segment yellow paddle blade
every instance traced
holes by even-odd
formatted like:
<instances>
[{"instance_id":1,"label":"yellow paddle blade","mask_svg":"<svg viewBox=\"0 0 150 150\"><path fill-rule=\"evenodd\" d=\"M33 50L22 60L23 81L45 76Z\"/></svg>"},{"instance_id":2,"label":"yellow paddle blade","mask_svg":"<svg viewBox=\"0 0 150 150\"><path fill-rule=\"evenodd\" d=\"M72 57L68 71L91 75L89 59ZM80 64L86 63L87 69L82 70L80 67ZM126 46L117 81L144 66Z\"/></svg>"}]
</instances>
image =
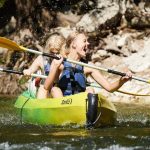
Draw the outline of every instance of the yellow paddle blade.
<instances>
[{"instance_id":1,"label":"yellow paddle blade","mask_svg":"<svg viewBox=\"0 0 150 150\"><path fill-rule=\"evenodd\" d=\"M11 49L13 48L8 45L4 44L0 42L0 47L5 48L11 50L13 50Z\"/></svg>"},{"instance_id":2,"label":"yellow paddle blade","mask_svg":"<svg viewBox=\"0 0 150 150\"><path fill-rule=\"evenodd\" d=\"M4 37L0 37L0 47L6 48L10 50L25 50L27 49L23 47L18 45L18 44Z\"/></svg>"},{"instance_id":3,"label":"yellow paddle blade","mask_svg":"<svg viewBox=\"0 0 150 150\"><path fill-rule=\"evenodd\" d=\"M20 47L20 50L28 51L28 49L22 46L18 46Z\"/></svg>"}]
</instances>

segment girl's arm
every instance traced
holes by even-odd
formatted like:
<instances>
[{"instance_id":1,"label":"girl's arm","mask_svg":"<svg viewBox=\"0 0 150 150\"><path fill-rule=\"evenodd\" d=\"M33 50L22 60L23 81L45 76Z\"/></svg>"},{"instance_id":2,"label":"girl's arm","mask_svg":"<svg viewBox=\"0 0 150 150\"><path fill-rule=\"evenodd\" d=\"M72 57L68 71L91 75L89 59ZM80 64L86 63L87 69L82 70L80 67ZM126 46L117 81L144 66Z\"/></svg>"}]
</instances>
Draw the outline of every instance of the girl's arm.
<instances>
[{"instance_id":1,"label":"girl's arm","mask_svg":"<svg viewBox=\"0 0 150 150\"><path fill-rule=\"evenodd\" d=\"M127 73L127 75L123 77L121 77L118 81L111 83L106 80L98 70L85 67L84 69L85 73L89 74L93 77L95 81L99 83L103 88L110 92L113 92L119 89L123 84L129 80L131 80L132 76L131 73Z\"/></svg>"},{"instance_id":2,"label":"girl's arm","mask_svg":"<svg viewBox=\"0 0 150 150\"><path fill-rule=\"evenodd\" d=\"M54 81L56 81L57 78L58 80L60 73L60 69L62 66L61 65L63 60L62 56L60 60L55 60L55 59L52 61L50 71L48 76L45 81L44 86L45 90L49 90L53 87Z\"/></svg>"},{"instance_id":3,"label":"girl's arm","mask_svg":"<svg viewBox=\"0 0 150 150\"><path fill-rule=\"evenodd\" d=\"M43 63L43 59L42 56L38 56L34 61L32 64L29 68L30 69L27 69L23 70L24 75L30 75L35 72L40 68L42 68Z\"/></svg>"}]
</instances>

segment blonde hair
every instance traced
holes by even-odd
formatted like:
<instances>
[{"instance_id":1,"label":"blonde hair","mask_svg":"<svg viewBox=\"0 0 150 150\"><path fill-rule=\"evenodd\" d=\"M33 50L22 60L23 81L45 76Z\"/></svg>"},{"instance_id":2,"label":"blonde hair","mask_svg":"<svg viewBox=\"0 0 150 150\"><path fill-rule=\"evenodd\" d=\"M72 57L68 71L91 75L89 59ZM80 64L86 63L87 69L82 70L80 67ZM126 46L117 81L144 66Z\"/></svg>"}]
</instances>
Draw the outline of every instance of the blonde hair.
<instances>
[{"instance_id":1,"label":"blonde hair","mask_svg":"<svg viewBox=\"0 0 150 150\"><path fill-rule=\"evenodd\" d=\"M47 40L46 42L45 49L46 52L50 52L54 50L58 51L59 54L62 47L63 43L64 45L65 39L61 34L60 34L56 32L52 34L51 34Z\"/></svg>"},{"instance_id":2,"label":"blonde hair","mask_svg":"<svg viewBox=\"0 0 150 150\"><path fill-rule=\"evenodd\" d=\"M62 46L61 51L60 49L60 53L63 57L67 58L67 56L69 53L69 49L66 48L66 44L65 42Z\"/></svg>"},{"instance_id":3,"label":"blonde hair","mask_svg":"<svg viewBox=\"0 0 150 150\"><path fill-rule=\"evenodd\" d=\"M73 32L68 36L66 40L66 44L65 48L68 49L69 49L71 45L74 40L79 34L84 34L85 35L87 34L83 31L75 31Z\"/></svg>"},{"instance_id":4,"label":"blonde hair","mask_svg":"<svg viewBox=\"0 0 150 150\"><path fill-rule=\"evenodd\" d=\"M79 33L77 32L73 32L67 37L66 41L62 46L62 48L60 52L61 55L66 58L70 51L70 48L73 41Z\"/></svg>"}]
</instances>

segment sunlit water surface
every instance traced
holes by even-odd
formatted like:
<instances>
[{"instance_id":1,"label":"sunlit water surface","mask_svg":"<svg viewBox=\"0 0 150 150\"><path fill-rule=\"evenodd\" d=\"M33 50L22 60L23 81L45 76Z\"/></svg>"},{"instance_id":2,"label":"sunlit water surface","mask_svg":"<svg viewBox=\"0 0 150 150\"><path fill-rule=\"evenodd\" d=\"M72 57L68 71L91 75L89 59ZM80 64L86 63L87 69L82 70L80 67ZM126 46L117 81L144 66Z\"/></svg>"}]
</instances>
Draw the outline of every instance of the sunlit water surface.
<instances>
[{"instance_id":1,"label":"sunlit water surface","mask_svg":"<svg viewBox=\"0 0 150 150\"><path fill-rule=\"evenodd\" d=\"M108 127L96 129L88 130L87 129L75 126L67 127L60 127L44 126L21 124L20 119L16 114L14 106L15 98L9 98L1 97L0 100L0 150L16 150L20 149L27 150L44 150L59 149L72 150L76 149L95 150L101 149L104 150L133 150L131 149L138 150L146 150L150 149L150 106L145 106L126 104L115 104L117 108L118 112L117 123L112 127Z\"/></svg>"}]
</instances>

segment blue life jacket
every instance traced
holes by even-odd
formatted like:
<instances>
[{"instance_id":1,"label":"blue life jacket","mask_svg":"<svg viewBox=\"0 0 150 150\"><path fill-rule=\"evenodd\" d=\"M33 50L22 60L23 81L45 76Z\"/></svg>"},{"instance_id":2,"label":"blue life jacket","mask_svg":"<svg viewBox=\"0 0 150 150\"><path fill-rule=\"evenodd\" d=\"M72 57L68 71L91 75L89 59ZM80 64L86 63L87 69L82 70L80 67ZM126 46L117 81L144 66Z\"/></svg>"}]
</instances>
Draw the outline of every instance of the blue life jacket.
<instances>
[{"instance_id":1,"label":"blue life jacket","mask_svg":"<svg viewBox=\"0 0 150 150\"><path fill-rule=\"evenodd\" d=\"M44 64L44 74L48 76L48 75L50 71L50 63L46 63L48 64Z\"/></svg>"},{"instance_id":2,"label":"blue life jacket","mask_svg":"<svg viewBox=\"0 0 150 150\"><path fill-rule=\"evenodd\" d=\"M43 71L44 75L48 76L50 71L50 65L51 67L50 61L46 58L44 56L43 60L44 58L44 73ZM39 83L44 84L45 80L46 79L41 79L41 82Z\"/></svg>"},{"instance_id":3,"label":"blue life jacket","mask_svg":"<svg viewBox=\"0 0 150 150\"><path fill-rule=\"evenodd\" d=\"M64 69L60 78L59 83L58 81L58 86L59 86L63 93L63 95L69 95L81 92L84 92L86 88L86 79L84 75L83 67L79 65L77 65L74 67L72 67L72 64L68 62L64 62Z\"/></svg>"}]
</instances>

